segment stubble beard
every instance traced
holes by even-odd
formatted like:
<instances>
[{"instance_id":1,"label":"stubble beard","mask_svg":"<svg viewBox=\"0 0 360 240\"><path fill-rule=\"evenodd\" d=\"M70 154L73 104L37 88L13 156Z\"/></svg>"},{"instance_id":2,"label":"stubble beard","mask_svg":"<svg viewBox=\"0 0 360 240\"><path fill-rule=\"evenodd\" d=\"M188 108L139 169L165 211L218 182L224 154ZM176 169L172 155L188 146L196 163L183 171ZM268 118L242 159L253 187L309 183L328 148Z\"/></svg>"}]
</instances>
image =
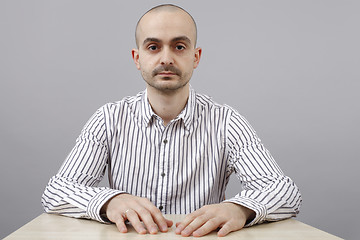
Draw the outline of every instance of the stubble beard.
<instances>
[{"instance_id":1,"label":"stubble beard","mask_svg":"<svg viewBox=\"0 0 360 240\"><path fill-rule=\"evenodd\" d=\"M190 74L184 74L179 70L178 69L171 66L161 66L157 68L150 74L143 71L142 72L142 76L146 83L153 88L154 88L159 91L165 93L170 93L175 92L181 89L187 85L189 83L191 76L187 76ZM170 71L174 73L175 73L175 75L171 77L162 77L157 74L162 71ZM178 78L179 79L174 79L174 78Z\"/></svg>"},{"instance_id":2,"label":"stubble beard","mask_svg":"<svg viewBox=\"0 0 360 240\"><path fill-rule=\"evenodd\" d=\"M181 89L187 85L189 81L190 80L182 81L177 81L177 83L173 83L174 80L169 79L168 77L165 77L161 79L163 80L153 80L155 79L149 80L145 78L144 77L145 82L150 86L161 92L168 93L177 91Z\"/></svg>"}]
</instances>

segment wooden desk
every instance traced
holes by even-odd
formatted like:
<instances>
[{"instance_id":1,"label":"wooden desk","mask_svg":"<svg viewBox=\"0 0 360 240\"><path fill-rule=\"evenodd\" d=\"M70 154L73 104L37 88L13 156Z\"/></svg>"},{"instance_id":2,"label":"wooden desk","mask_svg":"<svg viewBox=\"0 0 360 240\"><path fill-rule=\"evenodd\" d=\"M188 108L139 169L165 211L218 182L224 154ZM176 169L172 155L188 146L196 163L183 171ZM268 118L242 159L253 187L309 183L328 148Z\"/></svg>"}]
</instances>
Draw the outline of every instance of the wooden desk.
<instances>
[{"instance_id":1,"label":"wooden desk","mask_svg":"<svg viewBox=\"0 0 360 240\"><path fill-rule=\"evenodd\" d=\"M176 239L196 239L192 237L185 238L175 234L174 231L175 227L170 228L167 233L159 233L155 235L145 234L147 235L138 235L133 228L129 227L128 233L124 234L119 232L114 224L102 224L92 220L76 219L55 215L46 214L44 213L5 238L5 240L20 239L32 240L53 239L61 239L65 240L72 239L85 239L89 240L96 239L160 239L165 239L169 240ZM210 239L222 239L226 240L239 239L264 239L269 240L273 239L280 240L304 239L309 240L314 239L318 240L327 239L342 239L322 231L293 219L289 219L283 221L263 224L243 229L239 231L231 233L227 236L223 238L218 238L215 232L199 239L207 240ZM170 219L175 223L184 218L184 215L166 215Z\"/></svg>"}]
</instances>

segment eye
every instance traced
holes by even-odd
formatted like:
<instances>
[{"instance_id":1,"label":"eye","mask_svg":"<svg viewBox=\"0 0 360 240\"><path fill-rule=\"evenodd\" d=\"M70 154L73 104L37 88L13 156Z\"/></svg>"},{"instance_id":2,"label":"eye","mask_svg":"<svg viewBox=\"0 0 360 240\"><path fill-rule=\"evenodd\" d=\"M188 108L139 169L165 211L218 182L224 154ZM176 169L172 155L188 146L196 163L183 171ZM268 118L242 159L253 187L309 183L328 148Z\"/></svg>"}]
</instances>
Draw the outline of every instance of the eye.
<instances>
[{"instance_id":1,"label":"eye","mask_svg":"<svg viewBox=\"0 0 360 240\"><path fill-rule=\"evenodd\" d=\"M148 49L151 51L155 51L159 48L155 45L151 45L147 47L149 48Z\"/></svg>"},{"instance_id":2,"label":"eye","mask_svg":"<svg viewBox=\"0 0 360 240\"><path fill-rule=\"evenodd\" d=\"M184 50L185 48L185 46L181 45L177 45L176 48L176 50Z\"/></svg>"}]
</instances>

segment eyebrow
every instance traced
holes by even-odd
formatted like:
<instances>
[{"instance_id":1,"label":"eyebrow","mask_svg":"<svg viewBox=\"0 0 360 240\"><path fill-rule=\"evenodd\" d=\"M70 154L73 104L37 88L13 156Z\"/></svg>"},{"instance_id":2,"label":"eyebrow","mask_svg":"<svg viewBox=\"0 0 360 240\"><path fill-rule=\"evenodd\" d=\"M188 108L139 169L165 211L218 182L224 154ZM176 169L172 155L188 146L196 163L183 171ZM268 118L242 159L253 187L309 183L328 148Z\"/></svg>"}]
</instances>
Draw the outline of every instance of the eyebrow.
<instances>
[{"instance_id":1,"label":"eyebrow","mask_svg":"<svg viewBox=\"0 0 360 240\"><path fill-rule=\"evenodd\" d=\"M180 36L178 37L177 37L171 40L173 42L184 41L188 43L189 45L191 42L191 41L188 37L184 36Z\"/></svg>"},{"instance_id":2,"label":"eyebrow","mask_svg":"<svg viewBox=\"0 0 360 240\"><path fill-rule=\"evenodd\" d=\"M171 42L174 42L183 41L189 44L189 45L191 44L191 40L188 37L184 36L178 36L180 37L176 37L171 40ZM162 41L160 39L156 38L148 37L150 38L146 38L143 42L143 45L147 44L148 42L152 42L161 43Z\"/></svg>"},{"instance_id":3,"label":"eyebrow","mask_svg":"<svg viewBox=\"0 0 360 240\"><path fill-rule=\"evenodd\" d=\"M159 39L155 38L147 38L143 41L143 45L147 44L149 42L155 42L160 43L161 41Z\"/></svg>"}]
</instances>

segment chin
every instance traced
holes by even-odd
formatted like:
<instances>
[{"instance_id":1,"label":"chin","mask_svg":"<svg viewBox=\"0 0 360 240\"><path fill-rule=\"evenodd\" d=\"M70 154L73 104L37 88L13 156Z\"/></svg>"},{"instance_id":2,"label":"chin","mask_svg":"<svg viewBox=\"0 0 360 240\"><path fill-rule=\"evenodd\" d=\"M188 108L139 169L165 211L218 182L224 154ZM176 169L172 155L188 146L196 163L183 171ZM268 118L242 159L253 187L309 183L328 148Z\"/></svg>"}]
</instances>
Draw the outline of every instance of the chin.
<instances>
[{"instance_id":1,"label":"chin","mask_svg":"<svg viewBox=\"0 0 360 240\"><path fill-rule=\"evenodd\" d=\"M178 82L170 82L170 80L167 80L167 82L159 82L152 84L148 84L152 87L160 91L164 91L168 92L171 91L176 91L185 87L186 86L188 82L184 83Z\"/></svg>"}]
</instances>

